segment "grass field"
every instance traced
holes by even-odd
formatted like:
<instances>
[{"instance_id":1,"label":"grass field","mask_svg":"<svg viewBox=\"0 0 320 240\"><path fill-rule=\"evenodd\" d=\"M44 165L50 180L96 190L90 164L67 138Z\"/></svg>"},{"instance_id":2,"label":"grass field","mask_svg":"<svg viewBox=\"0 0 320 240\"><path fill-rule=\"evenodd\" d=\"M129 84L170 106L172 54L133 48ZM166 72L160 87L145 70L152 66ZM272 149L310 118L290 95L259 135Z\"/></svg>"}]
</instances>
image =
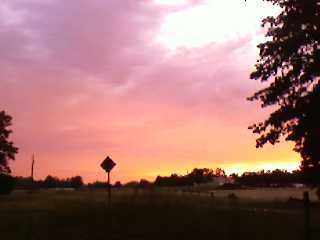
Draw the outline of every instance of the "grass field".
<instances>
[{"instance_id":1,"label":"grass field","mask_svg":"<svg viewBox=\"0 0 320 240\"><path fill-rule=\"evenodd\" d=\"M316 189L311 190L306 188L262 188L260 189L248 189L233 191L235 190L225 190L213 191L217 197L227 197L230 193L234 193L241 199L253 200L262 201L285 201L289 199L290 197L293 198L302 199L303 197L303 192L308 190L310 198L312 201L316 201L318 199L316 193Z\"/></svg>"},{"instance_id":2,"label":"grass field","mask_svg":"<svg viewBox=\"0 0 320 240\"><path fill-rule=\"evenodd\" d=\"M121 239L136 240L153 239L219 239L223 240L230 239L288 239L292 240L303 239L303 205L295 204L291 205L284 201L254 201L246 199L231 200L226 198L164 190L156 190L154 191L117 191L113 193L112 203L109 207L106 201L107 196L105 191L81 191L67 192L41 191L30 194L26 193L19 193L0 197L0 238L16 240L43 240L47 239L76 240ZM314 225L320 226L320 218L311 220ZM319 211L315 209L313 215L319 216ZM242 195L238 191L236 195Z\"/></svg>"}]
</instances>

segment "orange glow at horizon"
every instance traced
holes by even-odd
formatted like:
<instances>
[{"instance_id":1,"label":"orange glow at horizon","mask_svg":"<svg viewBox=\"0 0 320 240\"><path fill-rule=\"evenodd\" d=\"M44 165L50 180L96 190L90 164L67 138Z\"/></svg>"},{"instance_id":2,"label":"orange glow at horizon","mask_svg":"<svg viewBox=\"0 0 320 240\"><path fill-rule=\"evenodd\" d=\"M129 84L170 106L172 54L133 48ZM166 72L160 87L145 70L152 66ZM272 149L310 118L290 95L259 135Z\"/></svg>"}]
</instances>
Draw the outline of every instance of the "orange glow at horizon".
<instances>
[{"instance_id":1,"label":"orange glow at horizon","mask_svg":"<svg viewBox=\"0 0 320 240\"><path fill-rule=\"evenodd\" d=\"M219 167L225 170L228 175L233 173L240 174L247 172L265 170L265 171L278 169L292 171L299 168L299 156L288 148L288 144L281 144L276 148L268 145L265 149L257 149L248 147L244 152L236 148L233 153L227 155L232 158L229 162L225 160L219 162L219 157L211 154L201 156L197 153L198 159L190 159L184 154L178 159L176 154L174 154L174 159L170 159L170 154L156 157L152 159L144 157L137 161L135 157L131 157L127 154L123 153L119 153L112 155L112 159L116 161L117 165L112 172L112 182L121 181L122 183L130 181L138 181L141 179L146 179L152 181L158 176L168 176L174 173L179 174L186 174L196 168L210 168L214 169ZM83 175L86 182L101 181L105 181L106 177L104 171L100 168L100 164L105 154L101 151L101 155L96 155L92 153L87 156L78 156L77 161L77 168L67 167L76 164L71 160L75 160L75 155L67 157L64 162L69 164L57 166L54 163L54 159L44 159L36 155L36 179L42 179L49 175L57 176L62 178L77 175ZM28 176L26 164L22 169L14 168L15 172L20 172L20 175ZM249 156L247 150L252 157L251 161L245 161L244 159ZM51 169L44 172L39 170L45 167ZM14 165L19 164L19 158ZM53 163L48 166L48 161ZM87 159L93 159L88 162Z\"/></svg>"}]
</instances>

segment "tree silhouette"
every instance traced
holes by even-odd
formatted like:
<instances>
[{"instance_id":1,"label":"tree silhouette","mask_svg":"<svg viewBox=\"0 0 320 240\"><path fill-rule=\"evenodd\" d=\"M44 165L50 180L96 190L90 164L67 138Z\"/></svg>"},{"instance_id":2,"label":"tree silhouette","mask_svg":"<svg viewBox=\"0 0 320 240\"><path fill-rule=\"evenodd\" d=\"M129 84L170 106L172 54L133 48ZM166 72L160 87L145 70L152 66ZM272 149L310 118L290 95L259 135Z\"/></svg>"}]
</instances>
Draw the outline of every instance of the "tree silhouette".
<instances>
[{"instance_id":1,"label":"tree silhouette","mask_svg":"<svg viewBox=\"0 0 320 240\"><path fill-rule=\"evenodd\" d=\"M216 168L215 170L207 168L194 168L191 172L185 175L172 174L169 176L165 177L159 176L155 179L154 184L157 186L172 186L170 187L177 186L191 186L195 184L203 184L208 183L213 181L215 177L227 177L224 170L220 168Z\"/></svg>"},{"instance_id":2,"label":"tree silhouette","mask_svg":"<svg viewBox=\"0 0 320 240\"><path fill-rule=\"evenodd\" d=\"M14 189L15 185L15 181L13 177L9 175L0 173L0 195L7 194L8 194Z\"/></svg>"},{"instance_id":3,"label":"tree silhouette","mask_svg":"<svg viewBox=\"0 0 320 240\"><path fill-rule=\"evenodd\" d=\"M276 17L268 17L263 20L262 26L268 26L267 36L269 40L259 45L260 53L260 58L255 66L255 71L251 74L251 78L262 82L271 81L269 86L255 93L249 100L257 100L261 102L262 107L275 106L276 108L265 121L255 124L250 127L259 137L256 142L257 147L261 147L268 142L272 144L278 143L282 137L289 141L295 141L295 146L294 150L301 154L302 160L301 169L306 172L320 173L320 110L319 106L320 100L320 8L320 0L265 0L281 7L281 13Z\"/></svg>"},{"instance_id":4,"label":"tree silhouette","mask_svg":"<svg viewBox=\"0 0 320 240\"><path fill-rule=\"evenodd\" d=\"M58 179L60 178L53 176L49 175L42 181L35 182L39 185L39 186L47 188L80 188L84 186L83 180L81 176L75 176L70 178L62 179Z\"/></svg>"},{"instance_id":5,"label":"tree silhouette","mask_svg":"<svg viewBox=\"0 0 320 240\"><path fill-rule=\"evenodd\" d=\"M15 158L15 154L19 151L17 150L19 149L14 146L13 142L9 141L9 137L12 132L13 131L7 128L11 126L12 117L6 114L5 111L0 111L0 174L2 173L6 174L10 173L10 169L8 165L9 160L14 160Z\"/></svg>"},{"instance_id":6,"label":"tree silhouette","mask_svg":"<svg viewBox=\"0 0 320 240\"><path fill-rule=\"evenodd\" d=\"M60 182L59 178L51 176L52 175L48 175L45 179L43 183L45 187L50 188L54 188L58 187Z\"/></svg>"},{"instance_id":7,"label":"tree silhouette","mask_svg":"<svg viewBox=\"0 0 320 240\"><path fill-rule=\"evenodd\" d=\"M81 187L84 185L83 180L81 176L73 176L75 177L71 177L71 178L66 180L67 183L69 183L70 187L76 188L80 188Z\"/></svg>"}]
</instances>

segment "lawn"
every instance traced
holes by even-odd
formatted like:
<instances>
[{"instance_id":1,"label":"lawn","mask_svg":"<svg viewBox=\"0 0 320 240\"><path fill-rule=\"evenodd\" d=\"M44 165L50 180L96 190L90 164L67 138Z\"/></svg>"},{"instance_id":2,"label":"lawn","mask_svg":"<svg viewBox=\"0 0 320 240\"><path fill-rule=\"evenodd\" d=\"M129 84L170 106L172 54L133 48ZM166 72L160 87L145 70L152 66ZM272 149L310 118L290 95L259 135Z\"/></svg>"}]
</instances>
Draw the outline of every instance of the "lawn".
<instances>
[{"instance_id":1,"label":"lawn","mask_svg":"<svg viewBox=\"0 0 320 240\"><path fill-rule=\"evenodd\" d=\"M143 191L113 191L112 205L108 205L106 191L79 191L69 192L41 191L30 194L26 193L19 193L0 197L0 239L21 240L42 240L49 239L69 240L125 239L131 240L158 239L218 239L222 240L231 239L288 239L292 240L303 239L303 208L298 204L291 205L285 202L273 201L251 201L233 200L206 195L177 192L165 190ZM314 219L313 224L319 225L319 219Z\"/></svg>"}]
</instances>

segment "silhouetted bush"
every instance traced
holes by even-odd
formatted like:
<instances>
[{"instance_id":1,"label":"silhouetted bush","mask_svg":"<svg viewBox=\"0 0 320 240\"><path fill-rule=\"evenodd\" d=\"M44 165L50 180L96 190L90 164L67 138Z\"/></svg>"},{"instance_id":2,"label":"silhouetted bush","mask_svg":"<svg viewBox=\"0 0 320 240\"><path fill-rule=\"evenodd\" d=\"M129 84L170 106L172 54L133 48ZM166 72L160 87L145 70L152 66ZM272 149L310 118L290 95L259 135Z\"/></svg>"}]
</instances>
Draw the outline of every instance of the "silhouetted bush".
<instances>
[{"instance_id":1,"label":"silhouetted bush","mask_svg":"<svg viewBox=\"0 0 320 240\"><path fill-rule=\"evenodd\" d=\"M89 188L96 189L104 189L108 187L108 184L106 182L96 181L92 183L90 183L87 185Z\"/></svg>"},{"instance_id":2,"label":"silhouetted bush","mask_svg":"<svg viewBox=\"0 0 320 240\"><path fill-rule=\"evenodd\" d=\"M1 195L8 194L13 190L15 185L15 181L13 177L9 175L4 174L0 174L0 193Z\"/></svg>"},{"instance_id":3,"label":"silhouetted bush","mask_svg":"<svg viewBox=\"0 0 320 240\"><path fill-rule=\"evenodd\" d=\"M153 185L154 184L148 181L149 180L141 179L139 183L139 187L141 188L148 189L146 188L151 188Z\"/></svg>"},{"instance_id":4,"label":"silhouetted bush","mask_svg":"<svg viewBox=\"0 0 320 240\"><path fill-rule=\"evenodd\" d=\"M120 181L116 181L114 184L115 189L116 188L120 188L123 187L122 183Z\"/></svg>"},{"instance_id":5,"label":"silhouetted bush","mask_svg":"<svg viewBox=\"0 0 320 240\"><path fill-rule=\"evenodd\" d=\"M33 181L31 177L27 177L18 176L14 177L15 181L15 188L18 189L28 189L32 188L32 186L36 185L33 182Z\"/></svg>"},{"instance_id":6,"label":"silhouetted bush","mask_svg":"<svg viewBox=\"0 0 320 240\"><path fill-rule=\"evenodd\" d=\"M228 195L228 199L232 201L234 201L238 199L238 197L235 193L231 193Z\"/></svg>"},{"instance_id":7,"label":"silhouetted bush","mask_svg":"<svg viewBox=\"0 0 320 240\"><path fill-rule=\"evenodd\" d=\"M287 201L288 206L301 207L303 206L304 202L302 199L295 198L293 197L289 197L289 199Z\"/></svg>"},{"instance_id":8,"label":"silhouetted bush","mask_svg":"<svg viewBox=\"0 0 320 240\"><path fill-rule=\"evenodd\" d=\"M127 183L123 186L125 187L134 188L138 188L139 186L139 182L135 181L131 181Z\"/></svg>"},{"instance_id":9,"label":"silhouetted bush","mask_svg":"<svg viewBox=\"0 0 320 240\"><path fill-rule=\"evenodd\" d=\"M65 185L68 187L76 188L80 188L84 185L83 180L81 176L73 176L75 177L67 178L65 181Z\"/></svg>"}]
</instances>

